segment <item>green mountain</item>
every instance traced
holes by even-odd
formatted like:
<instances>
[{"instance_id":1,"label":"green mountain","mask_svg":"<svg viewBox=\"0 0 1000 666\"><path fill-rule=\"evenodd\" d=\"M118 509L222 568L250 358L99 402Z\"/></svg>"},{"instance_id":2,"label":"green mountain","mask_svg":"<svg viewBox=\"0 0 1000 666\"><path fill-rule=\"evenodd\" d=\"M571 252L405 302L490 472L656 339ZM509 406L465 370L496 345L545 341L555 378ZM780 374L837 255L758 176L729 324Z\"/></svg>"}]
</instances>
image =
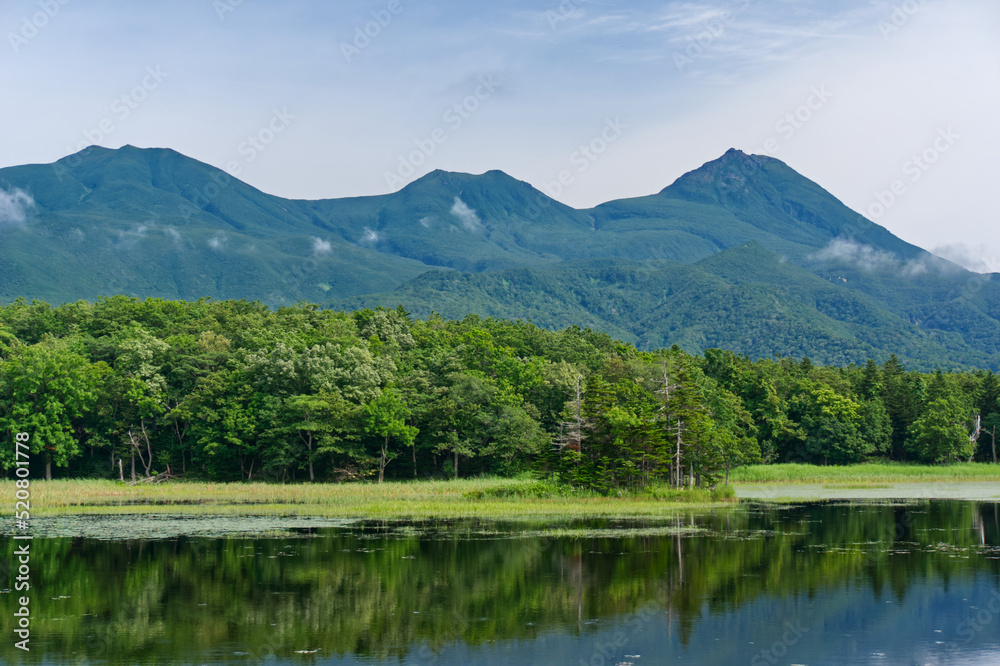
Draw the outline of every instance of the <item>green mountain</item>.
<instances>
[{"instance_id":1,"label":"green mountain","mask_svg":"<svg viewBox=\"0 0 1000 666\"><path fill-rule=\"evenodd\" d=\"M683 176L657 194L605 203L589 210L573 210L499 170L476 175L435 171L389 195L313 201L291 200L266 194L218 170L168 149L91 147L51 164L0 168L0 231L0 302L24 296L56 303L116 294L173 298L247 298L277 306L307 300L334 307L403 306L415 314L477 315L529 319L546 327L589 326L648 349L676 344L691 352L719 346L759 357L778 354L810 357L822 363L851 363L896 353L915 367L1000 367L1000 276L974 274L903 241L847 208L833 196L777 159L732 151Z\"/></svg>"}]
</instances>

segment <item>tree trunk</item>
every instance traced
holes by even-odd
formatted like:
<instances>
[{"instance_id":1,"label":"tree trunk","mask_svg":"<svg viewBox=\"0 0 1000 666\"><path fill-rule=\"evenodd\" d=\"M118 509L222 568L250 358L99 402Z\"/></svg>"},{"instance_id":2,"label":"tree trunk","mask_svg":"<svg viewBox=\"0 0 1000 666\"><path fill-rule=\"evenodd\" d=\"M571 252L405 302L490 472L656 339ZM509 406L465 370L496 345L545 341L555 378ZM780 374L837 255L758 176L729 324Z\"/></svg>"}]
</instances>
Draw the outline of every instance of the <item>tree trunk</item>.
<instances>
[{"instance_id":1,"label":"tree trunk","mask_svg":"<svg viewBox=\"0 0 1000 666\"><path fill-rule=\"evenodd\" d=\"M178 421L175 417L174 422L175 432L177 436L179 447L182 457L182 475L184 472L184 450L183 441L188 425L181 429ZM175 401L174 410L180 405L179 401Z\"/></svg>"},{"instance_id":2,"label":"tree trunk","mask_svg":"<svg viewBox=\"0 0 1000 666\"><path fill-rule=\"evenodd\" d=\"M52 465L52 458L51 453L46 453L45 481L52 481L52 475L51 471Z\"/></svg>"},{"instance_id":3,"label":"tree trunk","mask_svg":"<svg viewBox=\"0 0 1000 666\"><path fill-rule=\"evenodd\" d=\"M314 466L312 456L312 433L310 432L307 439L307 446L309 462L308 463L309 476L310 482L315 482Z\"/></svg>"},{"instance_id":4,"label":"tree trunk","mask_svg":"<svg viewBox=\"0 0 1000 666\"><path fill-rule=\"evenodd\" d=\"M151 443L144 425L144 418L140 418L140 424L141 430L146 443L147 453L147 460L142 460L141 455L140 458L144 465L147 478L151 476L152 455L151 452Z\"/></svg>"},{"instance_id":5,"label":"tree trunk","mask_svg":"<svg viewBox=\"0 0 1000 666\"><path fill-rule=\"evenodd\" d=\"M379 472L378 483L382 483L384 479L384 471L387 465L387 453L389 437L387 434L383 442L379 466Z\"/></svg>"},{"instance_id":6,"label":"tree trunk","mask_svg":"<svg viewBox=\"0 0 1000 666\"><path fill-rule=\"evenodd\" d=\"M681 488L683 484L683 480L681 462L681 449L682 439L681 435L682 431L682 421L678 420L677 425L676 454L675 452L678 486L676 487Z\"/></svg>"},{"instance_id":7,"label":"tree trunk","mask_svg":"<svg viewBox=\"0 0 1000 666\"><path fill-rule=\"evenodd\" d=\"M457 480L459 477L458 455L458 451L456 450L452 453L454 453L454 478Z\"/></svg>"},{"instance_id":8,"label":"tree trunk","mask_svg":"<svg viewBox=\"0 0 1000 666\"><path fill-rule=\"evenodd\" d=\"M135 452L133 451L130 456L131 470L131 481L135 481L136 477L135 468Z\"/></svg>"}]
</instances>

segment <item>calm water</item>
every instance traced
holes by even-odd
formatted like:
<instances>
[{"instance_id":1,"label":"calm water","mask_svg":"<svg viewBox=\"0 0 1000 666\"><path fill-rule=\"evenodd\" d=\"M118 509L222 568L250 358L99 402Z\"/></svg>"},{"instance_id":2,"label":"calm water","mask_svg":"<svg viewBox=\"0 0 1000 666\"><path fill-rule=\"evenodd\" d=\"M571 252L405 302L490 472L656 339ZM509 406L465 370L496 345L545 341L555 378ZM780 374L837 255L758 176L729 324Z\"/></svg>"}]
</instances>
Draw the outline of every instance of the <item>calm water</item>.
<instances>
[{"instance_id":1,"label":"calm water","mask_svg":"<svg viewBox=\"0 0 1000 666\"><path fill-rule=\"evenodd\" d=\"M918 664L1000 664L1000 523L997 503L934 501L930 502L764 506L750 505L709 515L690 514L668 522L580 521L555 525L474 521L419 523L356 523L331 526L331 521L149 518L120 520L80 518L41 523L32 546L32 652L13 649L14 593L0 593L1 658L8 663L111 663L546 664ZM10 562L13 542L1 536ZM12 586L3 567L0 588Z\"/></svg>"}]
</instances>

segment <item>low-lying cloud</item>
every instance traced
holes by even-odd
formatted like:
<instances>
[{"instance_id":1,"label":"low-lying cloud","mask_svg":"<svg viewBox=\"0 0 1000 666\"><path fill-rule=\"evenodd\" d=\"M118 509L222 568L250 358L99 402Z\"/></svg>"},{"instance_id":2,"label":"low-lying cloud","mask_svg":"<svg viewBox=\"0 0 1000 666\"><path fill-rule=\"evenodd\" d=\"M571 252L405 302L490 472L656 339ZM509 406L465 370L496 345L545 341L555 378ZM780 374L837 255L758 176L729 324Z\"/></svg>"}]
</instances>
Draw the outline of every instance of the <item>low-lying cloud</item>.
<instances>
[{"instance_id":1,"label":"low-lying cloud","mask_svg":"<svg viewBox=\"0 0 1000 666\"><path fill-rule=\"evenodd\" d=\"M838 261L853 264L865 271L889 271L896 272L901 264L894 254L883 252L874 248L849 239L836 238L813 256L817 259L825 261Z\"/></svg>"},{"instance_id":2,"label":"low-lying cloud","mask_svg":"<svg viewBox=\"0 0 1000 666\"><path fill-rule=\"evenodd\" d=\"M476 212L463 202L457 195L454 200L454 205L449 212L461 221L464 228L469 231L476 231L481 230L482 224Z\"/></svg>"},{"instance_id":3,"label":"low-lying cloud","mask_svg":"<svg viewBox=\"0 0 1000 666\"><path fill-rule=\"evenodd\" d=\"M322 239L318 237L312 237L312 250L314 255L321 255L330 253L332 250L332 244L328 241Z\"/></svg>"},{"instance_id":4,"label":"low-lying cloud","mask_svg":"<svg viewBox=\"0 0 1000 666\"><path fill-rule=\"evenodd\" d=\"M34 198L27 192L19 188L15 188L10 191L0 189L0 227L21 225L27 221L28 212L35 206Z\"/></svg>"},{"instance_id":5,"label":"low-lying cloud","mask_svg":"<svg viewBox=\"0 0 1000 666\"><path fill-rule=\"evenodd\" d=\"M935 247L932 252L936 255L953 262L971 271L981 273L991 273L1000 272L1000 257L985 246L971 247L963 243L959 243Z\"/></svg>"},{"instance_id":6,"label":"low-lying cloud","mask_svg":"<svg viewBox=\"0 0 1000 666\"><path fill-rule=\"evenodd\" d=\"M824 248L811 256L816 260L849 263L866 272L877 272L912 277L932 270L943 271L949 265L929 253L912 260L902 260L893 253L882 251L871 246L860 243L852 239L836 238Z\"/></svg>"}]
</instances>

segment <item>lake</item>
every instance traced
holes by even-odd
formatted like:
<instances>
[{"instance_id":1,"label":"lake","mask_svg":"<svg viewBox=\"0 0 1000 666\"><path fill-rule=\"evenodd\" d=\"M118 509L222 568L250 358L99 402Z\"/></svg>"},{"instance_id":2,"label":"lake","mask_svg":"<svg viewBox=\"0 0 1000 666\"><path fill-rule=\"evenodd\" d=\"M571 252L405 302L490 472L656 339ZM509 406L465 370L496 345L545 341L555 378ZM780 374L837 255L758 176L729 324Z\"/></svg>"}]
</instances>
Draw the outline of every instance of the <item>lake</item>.
<instances>
[{"instance_id":1,"label":"lake","mask_svg":"<svg viewBox=\"0 0 1000 666\"><path fill-rule=\"evenodd\" d=\"M467 665L472 664L646 665L651 664L1000 664L1000 525L997 502L890 500L771 504L745 501L740 506L657 521L574 520L507 523L481 520L400 522L258 517L66 517L35 520L31 553L32 613L30 654L13 648L15 596L9 569L15 542L4 536L7 553L0 571L1 658L7 663L219 663Z\"/></svg>"}]
</instances>

